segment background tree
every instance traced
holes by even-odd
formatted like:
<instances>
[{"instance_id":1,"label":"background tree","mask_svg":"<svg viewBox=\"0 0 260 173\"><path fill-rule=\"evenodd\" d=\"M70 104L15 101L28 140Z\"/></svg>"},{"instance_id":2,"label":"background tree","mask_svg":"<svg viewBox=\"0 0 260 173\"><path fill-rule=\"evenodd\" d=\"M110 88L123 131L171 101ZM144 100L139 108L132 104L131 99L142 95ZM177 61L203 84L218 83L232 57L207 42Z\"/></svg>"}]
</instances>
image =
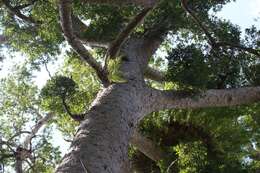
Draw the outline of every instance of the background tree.
<instances>
[{"instance_id":1,"label":"background tree","mask_svg":"<svg viewBox=\"0 0 260 173\"><path fill-rule=\"evenodd\" d=\"M71 148L57 167L56 172L110 172L117 173L133 171L138 172L212 172L249 172L258 171L259 165L258 131L260 90L259 86L259 30L254 26L246 30L244 38L238 26L209 14L210 10L217 11L230 0L214 1L192 1L184 0L176 1L164 0L160 1L152 0L74 1L70 0L48 1L35 0L31 1L2 0L0 13L3 32L0 39L10 51L19 51L27 55L30 69L39 69L40 66L64 56L65 64L46 84L43 89L28 96L28 104L39 107L40 111L57 115L54 121L71 142ZM156 50L161 48L166 49L168 62L167 69L164 64L165 60L155 55ZM37 103L33 101L34 96L38 99ZM64 52L65 47L71 48ZM3 117L9 114L3 112ZM158 71L166 68L164 72Z\"/></svg>"},{"instance_id":2,"label":"background tree","mask_svg":"<svg viewBox=\"0 0 260 173\"><path fill-rule=\"evenodd\" d=\"M42 111L40 107L40 101L38 95L39 89L33 84L31 76L26 65L18 66L17 64L15 73L11 74L6 78L1 79L1 94L0 105L1 109L0 113L1 121L0 161L7 167L13 167L17 173L41 171L42 172L51 172L54 168L55 165L60 158L60 152L49 142L52 139L51 132L53 128L49 125L54 121L54 116L52 112L47 113Z\"/></svg>"}]
</instances>

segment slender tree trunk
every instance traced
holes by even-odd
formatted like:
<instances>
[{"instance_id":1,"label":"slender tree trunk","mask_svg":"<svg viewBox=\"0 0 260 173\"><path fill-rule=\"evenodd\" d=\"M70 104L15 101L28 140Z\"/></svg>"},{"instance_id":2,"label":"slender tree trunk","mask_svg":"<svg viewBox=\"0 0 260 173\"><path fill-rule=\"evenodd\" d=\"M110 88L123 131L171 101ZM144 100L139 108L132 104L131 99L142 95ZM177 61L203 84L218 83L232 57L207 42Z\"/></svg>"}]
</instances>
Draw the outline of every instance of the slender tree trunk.
<instances>
[{"instance_id":1,"label":"slender tree trunk","mask_svg":"<svg viewBox=\"0 0 260 173\"><path fill-rule=\"evenodd\" d=\"M16 159L15 164L15 169L16 173L23 173L22 164L23 161L22 160L19 156L14 159Z\"/></svg>"}]
</instances>

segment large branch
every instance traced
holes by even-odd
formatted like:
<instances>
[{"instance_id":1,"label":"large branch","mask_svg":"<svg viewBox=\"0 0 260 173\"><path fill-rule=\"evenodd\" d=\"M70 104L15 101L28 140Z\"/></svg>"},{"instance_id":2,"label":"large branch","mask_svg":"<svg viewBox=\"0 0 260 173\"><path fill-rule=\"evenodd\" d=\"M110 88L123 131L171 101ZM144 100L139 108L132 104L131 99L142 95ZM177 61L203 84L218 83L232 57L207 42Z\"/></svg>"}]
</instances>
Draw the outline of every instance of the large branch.
<instances>
[{"instance_id":1,"label":"large branch","mask_svg":"<svg viewBox=\"0 0 260 173\"><path fill-rule=\"evenodd\" d=\"M30 144L32 139L34 138L36 134L40 129L40 128L48 122L53 116L53 114L51 113L49 113L41 119L36 123L32 129L30 134L26 136L26 137L23 143L23 147L26 149L28 149L29 145Z\"/></svg>"},{"instance_id":2,"label":"large branch","mask_svg":"<svg viewBox=\"0 0 260 173\"><path fill-rule=\"evenodd\" d=\"M107 71L107 68L109 59L113 59L116 58L117 55L121 48L121 47L134 30L143 20L148 13L152 8L145 8L136 16L132 19L129 23L118 35L114 41L110 44L106 54L105 61L104 69Z\"/></svg>"},{"instance_id":3,"label":"large branch","mask_svg":"<svg viewBox=\"0 0 260 173\"><path fill-rule=\"evenodd\" d=\"M144 74L146 78L159 82L163 82L166 81L166 78L164 73L153 68L148 66L145 71L145 74Z\"/></svg>"},{"instance_id":4,"label":"large branch","mask_svg":"<svg viewBox=\"0 0 260 173\"><path fill-rule=\"evenodd\" d=\"M187 108L198 108L215 107L219 107L232 106L248 104L260 101L260 87L243 87L245 88L229 89L222 89L216 90L214 89L199 93L195 93L182 91L167 91L153 90L152 92L153 102L153 111L167 109L182 108L186 109Z\"/></svg>"},{"instance_id":5,"label":"large branch","mask_svg":"<svg viewBox=\"0 0 260 173\"><path fill-rule=\"evenodd\" d=\"M152 8L144 8L139 14L133 18L127 26L121 31L116 38L111 44L107 52L108 56L112 58L115 58L122 45L128 37L134 30L143 20L148 13Z\"/></svg>"},{"instance_id":6,"label":"large branch","mask_svg":"<svg viewBox=\"0 0 260 173\"><path fill-rule=\"evenodd\" d=\"M181 3L183 8L192 18L195 22L201 29L205 34L209 41L209 44L213 47L211 48L224 47L228 47L235 48L246 51L247 52L253 54L257 56L260 56L260 50L255 49L246 47L242 45L238 44L231 43L223 41L217 41L213 38L205 25L200 20L195 14L188 6L188 0L181 0Z\"/></svg>"},{"instance_id":7,"label":"large branch","mask_svg":"<svg viewBox=\"0 0 260 173\"><path fill-rule=\"evenodd\" d=\"M59 3L59 9L61 24L62 29L64 33L66 39L70 45L74 50L76 52L80 55L81 59L85 61L95 70L97 75L101 81L104 86L108 86L109 85L109 81L107 75L103 70L101 64L97 62L87 50L81 42L74 34L72 26L71 11L72 6L71 1L64 0L60 0Z\"/></svg>"},{"instance_id":8,"label":"large branch","mask_svg":"<svg viewBox=\"0 0 260 173\"><path fill-rule=\"evenodd\" d=\"M72 26L74 34L80 39L82 43L86 45L91 47L95 47L108 48L109 44L109 43L103 40L101 40L85 38L82 33L86 32L88 30L88 26L79 19L80 18L72 14L71 18L72 22Z\"/></svg>"},{"instance_id":9,"label":"large branch","mask_svg":"<svg viewBox=\"0 0 260 173\"><path fill-rule=\"evenodd\" d=\"M165 159L167 157L167 153L160 148L161 147L156 146L154 142L151 140L145 137L136 130L135 130L131 140L131 144L135 146L137 149L145 155L152 160L156 162L160 162L158 161Z\"/></svg>"},{"instance_id":10,"label":"large branch","mask_svg":"<svg viewBox=\"0 0 260 173\"><path fill-rule=\"evenodd\" d=\"M118 5L116 6L136 5L139 5L145 7L152 7L156 2L157 4L158 0L83 0L82 2L88 3L99 4Z\"/></svg>"}]
</instances>

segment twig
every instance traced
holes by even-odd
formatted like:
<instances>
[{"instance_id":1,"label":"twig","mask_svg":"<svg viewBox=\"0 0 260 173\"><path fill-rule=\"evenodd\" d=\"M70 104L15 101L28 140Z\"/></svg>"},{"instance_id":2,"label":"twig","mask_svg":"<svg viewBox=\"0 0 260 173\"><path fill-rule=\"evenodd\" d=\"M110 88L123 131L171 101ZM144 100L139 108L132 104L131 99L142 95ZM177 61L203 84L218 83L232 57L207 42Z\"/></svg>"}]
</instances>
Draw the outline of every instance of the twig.
<instances>
[{"instance_id":1,"label":"twig","mask_svg":"<svg viewBox=\"0 0 260 173\"><path fill-rule=\"evenodd\" d=\"M169 173L170 169L178 160L179 159L175 159L175 160L171 162L171 163L168 167L166 172Z\"/></svg>"},{"instance_id":2,"label":"twig","mask_svg":"<svg viewBox=\"0 0 260 173\"><path fill-rule=\"evenodd\" d=\"M91 173L87 168L80 158L79 159L79 160L83 168L86 173Z\"/></svg>"}]
</instances>

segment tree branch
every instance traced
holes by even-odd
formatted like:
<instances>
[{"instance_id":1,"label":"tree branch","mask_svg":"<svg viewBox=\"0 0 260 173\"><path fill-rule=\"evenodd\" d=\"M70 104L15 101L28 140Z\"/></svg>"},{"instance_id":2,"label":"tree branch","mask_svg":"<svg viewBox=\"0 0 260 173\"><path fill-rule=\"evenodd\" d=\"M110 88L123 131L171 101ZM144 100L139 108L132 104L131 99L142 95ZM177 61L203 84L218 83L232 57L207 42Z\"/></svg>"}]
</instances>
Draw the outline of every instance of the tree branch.
<instances>
[{"instance_id":1,"label":"tree branch","mask_svg":"<svg viewBox=\"0 0 260 173\"><path fill-rule=\"evenodd\" d=\"M127 26L119 33L114 41L110 44L108 49L106 53L105 60L104 68L106 72L107 70L107 68L109 59L113 59L116 58L117 55L121 48L121 47L134 30L143 20L148 13L152 8L145 8L129 22Z\"/></svg>"},{"instance_id":2,"label":"tree branch","mask_svg":"<svg viewBox=\"0 0 260 173\"><path fill-rule=\"evenodd\" d=\"M1 149L2 145L6 145L14 154L15 150L11 147L14 147L14 144L9 141L10 140L6 141L1 140L0 143L0 147Z\"/></svg>"},{"instance_id":3,"label":"tree branch","mask_svg":"<svg viewBox=\"0 0 260 173\"><path fill-rule=\"evenodd\" d=\"M21 13L20 8L15 7L11 7L13 6L11 5L9 0L2 0L3 3L11 13L15 15L21 19L29 23L38 24L41 22L35 20L31 17L29 15L29 17L24 15L24 14Z\"/></svg>"},{"instance_id":4,"label":"tree branch","mask_svg":"<svg viewBox=\"0 0 260 173\"><path fill-rule=\"evenodd\" d=\"M146 78L159 82L163 82L167 80L166 79L165 74L164 74L161 72L153 68L148 66L146 70L144 75L145 75Z\"/></svg>"},{"instance_id":5,"label":"tree branch","mask_svg":"<svg viewBox=\"0 0 260 173\"><path fill-rule=\"evenodd\" d=\"M86 113L80 114L73 114L70 110L69 106L68 106L64 97L62 99L62 103L65 111L72 119L79 122L83 120L84 120L85 114Z\"/></svg>"},{"instance_id":6,"label":"tree branch","mask_svg":"<svg viewBox=\"0 0 260 173\"><path fill-rule=\"evenodd\" d=\"M211 45L213 49L219 47L227 47L236 48L248 52L257 56L260 56L260 50L255 50L257 49L250 48L237 44L227 42L223 41L217 41L213 38L208 30L199 19L195 14L188 6L188 0L181 0L181 3L184 10L192 17L195 22L201 29L205 34L209 41L210 46Z\"/></svg>"},{"instance_id":7,"label":"tree branch","mask_svg":"<svg viewBox=\"0 0 260 173\"><path fill-rule=\"evenodd\" d=\"M131 141L130 141L132 145L133 145L141 152L149 158L154 161L157 162L166 158L168 154L162 150L162 149L155 145L155 143L151 140L145 137L136 130L135 130L133 135Z\"/></svg>"},{"instance_id":8,"label":"tree branch","mask_svg":"<svg viewBox=\"0 0 260 173\"><path fill-rule=\"evenodd\" d=\"M82 1L86 3L101 4L115 5L119 6L134 5L139 5L145 7L151 7L159 1L157 0L84 0Z\"/></svg>"},{"instance_id":9,"label":"tree branch","mask_svg":"<svg viewBox=\"0 0 260 173\"><path fill-rule=\"evenodd\" d=\"M107 56L111 58L115 58L120 49L122 45L125 41L139 24L140 24L148 13L152 8L144 8L139 14L133 18L123 30L119 33L117 37L110 45L107 51Z\"/></svg>"},{"instance_id":10,"label":"tree branch","mask_svg":"<svg viewBox=\"0 0 260 173\"><path fill-rule=\"evenodd\" d=\"M23 9L28 7L34 4L37 0L32 0L30 3L19 5L12 8L16 9Z\"/></svg>"},{"instance_id":11,"label":"tree branch","mask_svg":"<svg viewBox=\"0 0 260 173\"><path fill-rule=\"evenodd\" d=\"M196 23L203 31L208 38L210 42L211 45L214 45L215 44L215 40L214 39L211 35L207 29L197 17L194 13L188 6L188 0L181 0L181 4L184 10L190 15L191 15L191 16Z\"/></svg>"},{"instance_id":12,"label":"tree branch","mask_svg":"<svg viewBox=\"0 0 260 173\"><path fill-rule=\"evenodd\" d=\"M8 158L14 157L14 154L9 153L11 154L2 154L1 152L0 161L0 162Z\"/></svg>"},{"instance_id":13,"label":"tree branch","mask_svg":"<svg viewBox=\"0 0 260 173\"><path fill-rule=\"evenodd\" d=\"M26 149L28 148L30 143L31 143L32 138L34 138L36 134L40 129L40 128L48 122L53 116L53 114L51 113L47 113L46 116L45 116L36 123L32 129L29 135L27 135L23 143L23 147Z\"/></svg>"},{"instance_id":14,"label":"tree branch","mask_svg":"<svg viewBox=\"0 0 260 173\"><path fill-rule=\"evenodd\" d=\"M260 101L260 87L243 87L245 88L229 89L224 89L214 90L216 89L209 90L199 93L195 93L184 91L162 91L153 89L152 93L153 101L153 111L156 111L166 109L174 109L179 108L177 109L196 108L217 107L234 106L239 105L248 104Z\"/></svg>"},{"instance_id":15,"label":"tree branch","mask_svg":"<svg viewBox=\"0 0 260 173\"><path fill-rule=\"evenodd\" d=\"M90 40L88 37L87 39L82 36L82 33L86 32L88 30L88 26L83 23L78 17L72 14L71 18L72 22L73 33L79 38L82 43L86 45L91 47L95 47L108 48L109 44L110 43L100 40Z\"/></svg>"},{"instance_id":16,"label":"tree branch","mask_svg":"<svg viewBox=\"0 0 260 173\"><path fill-rule=\"evenodd\" d=\"M253 54L257 56L260 56L260 50L255 49L246 47L241 45L231 43L222 41L218 42L215 43L216 47L230 47L235 48L246 51L247 52Z\"/></svg>"},{"instance_id":17,"label":"tree branch","mask_svg":"<svg viewBox=\"0 0 260 173\"><path fill-rule=\"evenodd\" d=\"M8 142L12 141L12 140L18 136L20 136L20 135L25 133L29 134L32 132L28 131L18 131L18 132L8 139Z\"/></svg>"},{"instance_id":18,"label":"tree branch","mask_svg":"<svg viewBox=\"0 0 260 173\"><path fill-rule=\"evenodd\" d=\"M81 59L85 61L95 70L97 75L105 87L109 85L109 81L107 75L102 68L102 67L92 56L82 44L80 40L74 35L72 26L71 11L71 5L72 7L71 1L64 0L60 0L59 3L59 11L61 19L61 26L64 33L66 39L70 45L74 50L76 52L80 55Z\"/></svg>"}]
</instances>

